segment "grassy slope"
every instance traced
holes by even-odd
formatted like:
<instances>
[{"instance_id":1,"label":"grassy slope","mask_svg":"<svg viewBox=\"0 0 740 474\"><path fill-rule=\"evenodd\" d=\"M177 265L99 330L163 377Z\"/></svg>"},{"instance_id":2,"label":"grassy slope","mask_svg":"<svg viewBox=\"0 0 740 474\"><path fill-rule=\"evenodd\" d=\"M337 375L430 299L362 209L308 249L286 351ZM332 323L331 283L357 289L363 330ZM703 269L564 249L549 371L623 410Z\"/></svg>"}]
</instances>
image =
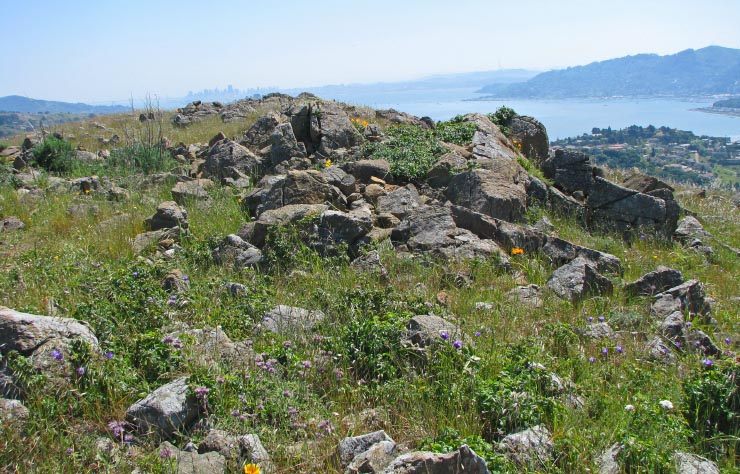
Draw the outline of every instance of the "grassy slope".
<instances>
[{"instance_id":1,"label":"grassy slope","mask_svg":"<svg viewBox=\"0 0 740 474\"><path fill-rule=\"evenodd\" d=\"M0 425L0 467L12 472L129 472L135 464L147 472L168 472L170 461L161 459L155 444L123 445L106 454L95 451L96 437L111 437L107 423L123 419L126 408L144 394L181 374L193 374L192 385L210 387L208 413L216 415L216 425L240 433L257 432L284 472L339 472L330 457L339 439L382 427L395 439L419 448L424 438L450 444L479 435L492 437L474 398L500 380L514 391L528 380L526 374L505 378L524 359L538 362L572 383L585 402L584 409L557 407L551 414L542 405L529 415L507 415L509 421L540 419L553 431L558 456L547 472L583 472L594 467L594 457L613 442L633 437L633 470L659 472L674 447L707 455L734 473L735 459L714 448L733 448L735 444L685 435L683 421L684 395L680 381L690 372L700 370L701 357L689 354L670 367L642 360L644 340L655 334L655 323L643 316L629 324L616 313L650 314L648 298L627 299L618 288L612 297L593 298L575 307L548 294L541 310L510 304L504 293L518 284L514 276L499 272L493 262L481 261L447 265L422 258L400 258L387 244L379 247L390 276L388 283L372 275L357 274L341 259L322 259L305 249L300 252L288 232L275 235L272 255L284 258L266 271L233 272L214 265L209 256L215 239L236 231L247 220L230 189L215 189L211 206L189 204L191 234L174 260L148 260L135 256L128 245L161 200L169 199L169 186L134 192L131 203L113 203L100 196L47 191L40 202L22 201L10 186L0 189L2 215L17 215L28 225L25 231L2 235L0 292L7 307L44 315L55 302L59 315L89 320L104 350L113 352L113 359L86 359L83 350L69 364L86 367L86 374L73 381L71 390L33 392L26 404L31 412L25 438L9 424ZM620 256L625 266L624 280L630 281L662 264L677 268L688 278L700 279L717 302L718 327L703 327L724 350L735 346L722 342L725 336L735 341L740 333L736 282L740 269L737 257L719 247L710 262L690 251L646 238L630 246L612 235L589 234L565 217L551 216L562 238ZM234 341L252 340L254 350L279 360L279 374L270 376L254 365L245 370L222 364L203 366L188 360L189 344L178 350L162 341L167 325L183 321L195 327L220 325ZM396 343L405 319L428 310L454 320L472 339L459 352L444 344L424 359L415 358ZM329 320L318 328L322 340L290 340L253 331L263 311L278 303L324 310ZM723 196L681 202L702 216L708 230L729 245L740 247L739 211ZM579 339L573 331L598 315L622 329L613 341ZM528 282L543 285L553 268L535 254L511 257ZM171 268L182 268L190 278L192 288L172 305L159 285ZM164 134L184 143L203 142L225 125L214 122L183 131L169 129ZM71 219L65 209L78 201L97 205L100 213ZM443 274L448 270L471 272L472 284L461 288L447 284ZM224 289L225 282L241 282L248 288L246 295L235 299ZM376 423L350 422L365 408L378 409ZM102 232L99 224L120 211L130 217ZM490 464L504 472L518 472L490 451ZM671 400L677 408L669 415L656 409L658 400ZM139 126L132 118L110 118L109 126ZM444 289L450 297L448 307L437 303L437 292ZM247 123L230 125L226 135L235 135L247 128ZM492 302L493 310L475 310L475 302ZM623 410L628 403L637 406L635 414ZM205 433L193 434L196 445Z\"/></svg>"}]
</instances>

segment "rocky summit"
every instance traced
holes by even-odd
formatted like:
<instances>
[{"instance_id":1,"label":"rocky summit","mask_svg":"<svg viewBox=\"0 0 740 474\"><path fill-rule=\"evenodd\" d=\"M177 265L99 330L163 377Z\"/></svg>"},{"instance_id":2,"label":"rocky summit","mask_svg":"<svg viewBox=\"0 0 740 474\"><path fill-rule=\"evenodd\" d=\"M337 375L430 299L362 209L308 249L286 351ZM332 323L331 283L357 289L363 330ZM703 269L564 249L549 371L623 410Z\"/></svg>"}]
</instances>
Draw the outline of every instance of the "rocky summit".
<instances>
[{"instance_id":1,"label":"rocky summit","mask_svg":"<svg viewBox=\"0 0 740 474\"><path fill-rule=\"evenodd\" d=\"M544 124L516 113L466 114L441 122L392 110L378 110L302 95L273 94L229 103L194 102L173 112L147 111L61 129L54 135L30 137L4 155L0 177L0 392L0 470L11 472L60 471L67 472L309 473L670 472L734 472L740 432L738 342L740 219L731 192L721 189L700 190L595 166L588 155L568 149L551 149Z\"/></svg>"}]
</instances>

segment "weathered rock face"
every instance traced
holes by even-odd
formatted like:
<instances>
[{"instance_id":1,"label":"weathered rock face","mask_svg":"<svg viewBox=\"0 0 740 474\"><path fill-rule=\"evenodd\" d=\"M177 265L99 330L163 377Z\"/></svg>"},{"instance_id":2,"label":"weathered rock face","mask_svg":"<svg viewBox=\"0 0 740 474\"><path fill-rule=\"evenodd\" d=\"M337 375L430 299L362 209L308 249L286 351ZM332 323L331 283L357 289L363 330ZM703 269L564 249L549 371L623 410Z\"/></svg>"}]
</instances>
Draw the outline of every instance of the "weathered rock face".
<instances>
[{"instance_id":1,"label":"weathered rock face","mask_svg":"<svg viewBox=\"0 0 740 474\"><path fill-rule=\"evenodd\" d=\"M390 164L387 160L381 159L367 159L348 163L342 167L342 169L356 178L360 183L370 183L373 177L385 180L390 174Z\"/></svg>"},{"instance_id":2,"label":"weathered rock face","mask_svg":"<svg viewBox=\"0 0 740 474\"><path fill-rule=\"evenodd\" d=\"M17 422L22 423L29 415L29 411L20 401L16 400L0 398L0 423L5 422Z\"/></svg>"},{"instance_id":3,"label":"weathered rock face","mask_svg":"<svg viewBox=\"0 0 740 474\"><path fill-rule=\"evenodd\" d=\"M339 211L328 210L323 213L319 220L318 234L321 247L332 246L338 244L346 244L351 245L356 242L359 238L367 234L372 229L372 219L370 211L366 209L360 208L346 213Z\"/></svg>"},{"instance_id":4,"label":"weathered rock face","mask_svg":"<svg viewBox=\"0 0 740 474\"><path fill-rule=\"evenodd\" d=\"M246 175L251 175L257 173L261 168L262 164L262 160L255 155L247 148L231 140L225 139L213 144L206 153L205 161L203 165L203 176L212 178L221 182L222 178L232 177L233 172L228 169L232 168Z\"/></svg>"},{"instance_id":5,"label":"weathered rock face","mask_svg":"<svg viewBox=\"0 0 740 474\"><path fill-rule=\"evenodd\" d=\"M126 414L129 421L138 428L140 432L153 435L165 439L170 439L177 431L187 427L198 417L199 409L198 403L188 387L187 378L183 377L161 387L133 405L129 407Z\"/></svg>"},{"instance_id":6,"label":"weathered rock face","mask_svg":"<svg viewBox=\"0 0 740 474\"><path fill-rule=\"evenodd\" d=\"M350 148L359 145L363 142L363 138L352 124L348 115L338 104L328 101L322 101L312 105L310 119L310 134L311 140L315 147L322 156L330 156L333 151L342 148Z\"/></svg>"},{"instance_id":7,"label":"weathered rock face","mask_svg":"<svg viewBox=\"0 0 740 474\"><path fill-rule=\"evenodd\" d=\"M412 183L397 189L396 189L385 195L378 197L376 206L378 213L389 213L400 219L404 218L414 209L418 208L421 204L418 191Z\"/></svg>"},{"instance_id":8,"label":"weathered rock face","mask_svg":"<svg viewBox=\"0 0 740 474\"><path fill-rule=\"evenodd\" d=\"M447 198L454 204L465 207L485 215L511 222L515 222L521 219L526 211L526 190L519 164L514 161L503 163L500 169L476 169L455 175L449 182L447 193Z\"/></svg>"},{"instance_id":9,"label":"weathered rock face","mask_svg":"<svg viewBox=\"0 0 740 474\"><path fill-rule=\"evenodd\" d=\"M330 185L319 171L309 170L307 171L289 171L287 175L274 177L269 180L263 180L264 186L251 191L244 199L244 203L250 211L250 215L257 216L266 211L294 204L322 204L328 202L341 209L346 208L346 199L338 189Z\"/></svg>"},{"instance_id":10,"label":"weathered rock face","mask_svg":"<svg viewBox=\"0 0 740 474\"><path fill-rule=\"evenodd\" d=\"M283 123L276 126L271 136L271 140L270 159L273 166L277 165L294 157L305 158L307 154L305 145L298 142L292 128L291 124L287 123Z\"/></svg>"},{"instance_id":11,"label":"weathered rock face","mask_svg":"<svg viewBox=\"0 0 740 474\"><path fill-rule=\"evenodd\" d=\"M454 152L444 154L427 173L426 180L432 187L444 187L448 185L453 175L458 173L464 171L467 165L467 159Z\"/></svg>"},{"instance_id":12,"label":"weathered rock face","mask_svg":"<svg viewBox=\"0 0 740 474\"><path fill-rule=\"evenodd\" d=\"M624 290L626 294L632 295L649 296L657 294L682 284L684 280L681 271L662 266L660 266L654 271L646 274L637 280L624 286Z\"/></svg>"},{"instance_id":13,"label":"weathered rock face","mask_svg":"<svg viewBox=\"0 0 740 474\"><path fill-rule=\"evenodd\" d=\"M637 191L641 193L648 193L663 189L673 192L675 190L666 183L654 177L637 172L633 172L624 181L623 186Z\"/></svg>"},{"instance_id":14,"label":"weathered rock face","mask_svg":"<svg viewBox=\"0 0 740 474\"><path fill-rule=\"evenodd\" d=\"M375 444L384 441L393 441L383 430L378 431L358 436L345 438L340 442L337 448L337 454L339 457L341 465L346 468L355 456L364 452L371 448Z\"/></svg>"},{"instance_id":15,"label":"weathered rock face","mask_svg":"<svg viewBox=\"0 0 740 474\"><path fill-rule=\"evenodd\" d=\"M511 134L521 145L521 152L529 159L538 166L548 158L549 150L549 139L544 125L532 117L524 116L515 116L508 125Z\"/></svg>"},{"instance_id":16,"label":"weathered rock face","mask_svg":"<svg viewBox=\"0 0 740 474\"><path fill-rule=\"evenodd\" d=\"M179 182L173 187L171 191L174 201L180 205L184 205L188 201L206 201L210 199L207 189L211 188L213 186L213 182L209 179L198 179L191 181L183 181Z\"/></svg>"},{"instance_id":17,"label":"weathered rock face","mask_svg":"<svg viewBox=\"0 0 740 474\"><path fill-rule=\"evenodd\" d=\"M273 227L280 226L293 225L304 219L314 216L318 219L329 207L323 204L292 204L261 213L258 220L254 222L246 224L239 232L239 236L243 239L250 242L258 247L263 247L268 230Z\"/></svg>"},{"instance_id":18,"label":"weathered rock face","mask_svg":"<svg viewBox=\"0 0 740 474\"><path fill-rule=\"evenodd\" d=\"M583 258L580 257L567 264L555 270L547 282L547 286L561 298L575 302L577 302L591 295L611 294L613 286L610 280L600 274L594 264Z\"/></svg>"},{"instance_id":19,"label":"weathered rock face","mask_svg":"<svg viewBox=\"0 0 740 474\"><path fill-rule=\"evenodd\" d=\"M145 221L145 225L149 231L154 231L169 228L179 227L183 229L187 229L189 225L186 210L173 201L166 201L158 205L156 212L153 216Z\"/></svg>"},{"instance_id":20,"label":"weathered rock face","mask_svg":"<svg viewBox=\"0 0 740 474\"><path fill-rule=\"evenodd\" d=\"M164 442L159 446L160 456L166 459L174 459L176 464L176 474L224 474L226 471L226 460L223 455L217 452L209 452L202 454L195 452L185 451L181 451L168 442Z\"/></svg>"},{"instance_id":21,"label":"weathered rock face","mask_svg":"<svg viewBox=\"0 0 740 474\"><path fill-rule=\"evenodd\" d=\"M439 454L420 451L406 454L397 458L383 470L383 474L457 474L463 472L467 474L490 474L485 461L466 445L462 445L458 450L448 454Z\"/></svg>"},{"instance_id":22,"label":"weathered rock face","mask_svg":"<svg viewBox=\"0 0 740 474\"><path fill-rule=\"evenodd\" d=\"M273 112L259 118L245 133L239 143L255 151L258 151L270 145L273 133L280 122L280 117L278 113Z\"/></svg>"},{"instance_id":23,"label":"weathered rock face","mask_svg":"<svg viewBox=\"0 0 740 474\"><path fill-rule=\"evenodd\" d=\"M653 303L651 307L651 313L654 317L662 319L676 311L687 311L696 315L702 316L707 320L711 314L711 305L706 296L703 285L698 280L690 280L682 284L655 295Z\"/></svg>"},{"instance_id":24,"label":"weathered rock face","mask_svg":"<svg viewBox=\"0 0 740 474\"><path fill-rule=\"evenodd\" d=\"M596 463L599 467L598 474L620 474L621 471L617 459L624 446L618 443L616 443L604 452L596 459Z\"/></svg>"},{"instance_id":25,"label":"weathered rock face","mask_svg":"<svg viewBox=\"0 0 740 474\"><path fill-rule=\"evenodd\" d=\"M553 180L556 187L561 190L569 194L579 190L586 196L590 195L594 180L594 173L590 158L588 155L582 153L558 149L553 156L547 159L542 165L542 169L546 177Z\"/></svg>"},{"instance_id":26,"label":"weathered rock face","mask_svg":"<svg viewBox=\"0 0 740 474\"><path fill-rule=\"evenodd\" d=\"M356 192L357 188L355 177L336 166L331 166L322 170L322 173L329 184L338 188L343 193L348 196Z\"/></svg>"},{"instance_id":27,"label":"weathered rock face","mask_svg":"<svg viewBox=\"0 0 740 474\"><path fill-rule=\"evenodd\" d=\"M534 466L532 465L546 466L551 462L553 453L553 441L549 430L543 426L536 426L522 432L508 435L501 440L501 449L510 459L519 465L524 466Z\"/></svg>"},{"instance_id":28,"label":"weathered rock face","mask_svg":"<svg viewBox=\"0 0 740 474\"><path fill-rule=\"evenodd\" d=\"M325 314L320 311L312 311L301 308L283 305L278 305L264 315L262 324L265 329L278 334L287 335L295 335L309 330L317 323L325 318Z\"/></svg>"},{"instance_id":29,"label":"weathered rock face","mask_svg":"<svg viewBox=\"0 0 740 474\"><path fill-rule=\"evenodd\" d=\"M235 270L239 271L247 267L259 265L263 261L263 256L260 250L256 247L246 242L239 235L231 234L224 238L213 252L214 260L221 265L232 266Z\"/></svg>"},{"instance_id":30,"label":"weathered rock face","mask_svg":"<svg viewBox=\"0 0 740 474\"><path fill-rule=\"evenodd\" d=\"M17 230L21 230L25 228L25 224L18 218L13 216L0 220L0 232L8 232Z\"/></svg>"},{"instance_id":31,"label":"weathered rock face","mask_svg":"<svg viewBox=\"0 0 740 474\"><path fill-rule=\"evenodd\" d=\"M686 216L679 221L673 235L673 237L680 242L687 244L688 243L695 239L701 240L709 236L709 235L704 229L702 224L694 216Z\"/></svg>"}]
</instances>

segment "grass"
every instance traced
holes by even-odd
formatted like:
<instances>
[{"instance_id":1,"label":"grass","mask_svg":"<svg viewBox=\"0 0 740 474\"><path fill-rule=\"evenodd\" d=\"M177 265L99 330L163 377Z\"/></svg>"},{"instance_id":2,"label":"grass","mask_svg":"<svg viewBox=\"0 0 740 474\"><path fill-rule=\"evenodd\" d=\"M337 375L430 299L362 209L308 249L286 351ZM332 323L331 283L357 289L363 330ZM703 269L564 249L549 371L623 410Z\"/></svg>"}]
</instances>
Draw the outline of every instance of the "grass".
<instances>
[{"instance_id":1,"label":"grass","mask_svg":"<svg viewBox=\"0 0 740 474\"><path fill-rule=\"evenodd\" d=\"M671 472L670 457L675 449L701 454L717 461L724 472L738 472L737 427L718 425L712 431L698 430L691 409L729 390L724 384L737 369L731 358L705 369L700 356L688 352L671 366L645 360L644 343L656 333L656 322L649 319L649 298L627 298L615 276L615 294L572 305L546 293L541 309L512 304L505 293L521 282L489 260L447 262L399 256L387 243L377 246L390 278L358 273L343 258L323 258L304 246L288 228L273 232L267 254L294 256L276 266L237 272L217 266L209 255L220 239L249 221L229 188L213 187L210 204L185 203L192 225L172 260L155 258L153 247L138 257L129 244L161 201L169 198L169 185L143 189L131 184L131 201L113 202L94 192L88 195L47 189L35 200L21 198L10 185L0 188L1 216L16 215L26 223L26 230L2 235L0 287L4 305L23 311L77 318L90 322L107 357L94 357L86 347L77 347L63 363L86 372L54 391L34 376L24 357L10 356L7 361L18 373L26 374L31 390L25 402L31 413L24 432L7 423L0 425L0 470L11 472L132 472L172 472L172 462L161 458L157 443L142 437L133 443L115 441L109 452L96 449L97 438L112 439L111 423L124 419L126 408L146 393L186 373L192 388L209 388L205 408L217 427L240 434L258 433L281 472L342 472L331 457L340 438L381 428L410 447L450 451L467 442L486 458L495 472L524 472L494 451L504 433L541 422L553 432L557 456L543 472L594 472L596 456L617 441L628 445L620 460L629 472ZM663 264L681 270L686 278L700 279L716 302L716 326L701 326L724 351L735 351L740 332L736 282L740 264L733 252L715 245L715 256L708 259L693 251L648 237L628 243L611 234L585 231L572 217L549 215L560 237L622 258L627 282ZM408 318L430 312L451 319L467 335L460 350L441 340L427 354L418 354L399 343ZM722 191L711 191L706 199L688 195L680 203L698 214L716 240L740 248L740 212ZM263 313L279 303L324 311L326 318L310 337L284 337L258 330ZM197 328L220 326L232 340L245 343L238 362L203 357L191 335L180 335L181 349L166 338L178 323ZM512 265L529 282L543 286L554 268L538 254L512 255ZM578 337L578 330L600 315L619 331L613 340L599 341ZM191 289L172 298L160 287L165 274L176 267L189 276ZM548 388L550 371L566 381L583 406L578 409ZM208 123L179 132L189 141L205 141L216 126ZM196 445L207 433L197 430L174 440L179 447L191 439ZM66 210L75 203L96 207L98 211L70 216ZM448 273L468 274L470 284L450 285ZM232 282L244 284L247 292L235 298L225 287ZM737 407L728 403L706 417L737 413ZM375 422L359 422L361 411L375 410ZM660 400L672 400L674 410L661 409ZM447 292L447 304L436 300L440 290ZM476 309L478 301L492 304L489 310ZM242 124L229 131L237 136L248 125ZM533 221L545 211L530 210ZM241 468L231 461L229 473ZM546 369L530 369L535 362Z\"/></svg>"}]
</instances>

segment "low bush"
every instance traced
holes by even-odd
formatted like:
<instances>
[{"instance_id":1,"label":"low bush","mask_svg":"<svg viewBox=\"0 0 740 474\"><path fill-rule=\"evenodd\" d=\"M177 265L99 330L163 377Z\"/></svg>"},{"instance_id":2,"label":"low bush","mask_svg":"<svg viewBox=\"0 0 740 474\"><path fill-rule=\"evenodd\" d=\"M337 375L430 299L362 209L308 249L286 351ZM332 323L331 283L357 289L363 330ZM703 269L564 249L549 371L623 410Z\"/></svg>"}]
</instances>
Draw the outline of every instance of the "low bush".
<instances>
[{"instance_id":1,"label":"low bush","mask_svg":"<svg viewBox=\"0 0 740 474\"><path fill-rule=\"evenodd\" d=\"M74 163L74 153L71 143L63 139L57 138L56 136L50 135L45 138L42 143L32 149L33 163L47 171L64 174L70 173L73 169Z\"/></svg>"}]
</instances>

